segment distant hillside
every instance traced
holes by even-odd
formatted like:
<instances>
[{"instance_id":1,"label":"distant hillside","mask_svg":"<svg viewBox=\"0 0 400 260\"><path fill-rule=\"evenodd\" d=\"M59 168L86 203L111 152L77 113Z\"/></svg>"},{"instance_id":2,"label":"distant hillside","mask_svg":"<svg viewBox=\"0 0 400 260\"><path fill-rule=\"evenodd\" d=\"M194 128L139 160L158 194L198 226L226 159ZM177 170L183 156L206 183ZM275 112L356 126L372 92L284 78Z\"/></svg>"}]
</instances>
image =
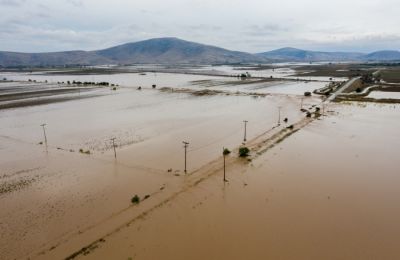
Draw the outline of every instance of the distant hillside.
<instances>
[{"instance_id":1,"label":"distant hillside","mask_svg":"<svg viewBox=\"0 0 400 260\"><path fill-rule=\"evenodd\" d=\"M242 63L263 62L267 61L266 59L255 55L243 52L232 51L217 47L182 40L175 38L158 38L134 43L130 43L103 50L97 51L95 53L100 56L105 57L115 62L124 64L135 63L168 63L205 64L228 63Z\"/></svg>"},{"instance_id":2,"label":"distant hillside","mask_svg":"<svg viewBox=\"0 0 400 260\"><path fill-rule=\"evenodd\" d=\"M324 52L310 51L292 48L285 48L256 54L252 54L244 52L233 51L213 46L186 41L176 38L157 38L133 43L129 43L106 49L94 51L76 51L41 53L32 53L0 52L0 67L33 66L53 66L76 65L97 65L114 64L118 65L137 64L227 64L250 63L264 63L289 61L298 62L323 61L391 61L400 60L400 52L396 51L380 51L369 54L356 53L352 52Z\"/></svg>"},{"instance_id":3,"label":"distant hillside","mask_svg":"<svg viewBox=\"0 0 400 260\"><path fill-rule=\"evenodd\" d=\"M123 64L132 64L136 63L147 64L153 63L164 64L206 64L237 63L258 63L267 62L267 59L259 56L243 52L232 51L217 47L182 40L175 38L159 38L134 43L130 43L102 50L94 51L75 51L63 52L41 53L28 53L0 52L0 66L6 67L15 66L45 66L82 65Z\"/></svg>"},{"instance_id":4,"label":"distant hillside","mask_svg":"<svg viewBox=\"0 0 400 260\"><path fill-rule=\"evenodd\" d=\"M324 52L310 51L293 48L284 48L266 52L257 54L265 58L280 61L296 61L301 62L301 61L305 62L314 61L354 61L361 60L364 54L360 53L346 52Z\"/></svg>"},{"instance_id":5,"label":"distant hillside","mask_svg":"<svg viewBox=\"0 0 400 260\"><path fill-rule=\"evenodd\" d=\"M386 51L379 51L368 54L363 57L364 60L381 61L400 61L400 52L398 51L384 50Z\"/></svg>"},{"instance_id":6,"label":"distant hillside","mask_svg":"<svg viewBox=\"0 0 400 260\"><path fill-rule=\"evenodd\" d=\"M70 51L66 52L39 53L27 53L5 52L0 52L0 66L6 67L17 66L52 66L75 65L79 64L84 65L90 65L109 64L110 60L104 57L99 56L94 53L90 52L80 51Z\"/></svg>"}]
</instances>

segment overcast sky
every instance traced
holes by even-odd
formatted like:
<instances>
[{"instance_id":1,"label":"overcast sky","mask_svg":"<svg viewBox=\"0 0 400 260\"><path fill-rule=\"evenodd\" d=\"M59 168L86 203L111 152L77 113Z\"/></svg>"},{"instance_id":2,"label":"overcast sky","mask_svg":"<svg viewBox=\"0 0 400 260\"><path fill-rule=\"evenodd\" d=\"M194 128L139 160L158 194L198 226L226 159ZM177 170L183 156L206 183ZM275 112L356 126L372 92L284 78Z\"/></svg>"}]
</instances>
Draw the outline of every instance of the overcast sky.
<instances>
[{"instance_id":1,"label":"overcast sky","mask_svg":"<svg viewBox=\"0 0 400 260\"><path fill-rule=\"evenodd\" d=\"M333 51L356 51L367 52L382 49L400 49L400 0L186 0L114 0L110 1L98 0L0 0L0 50L30 52L70 50L94 50L124 43L159 37L176 37L192 41L214 45L230 49L251 52L260 52L288 46L307 49Z\"/></svg>"}]
</instances>

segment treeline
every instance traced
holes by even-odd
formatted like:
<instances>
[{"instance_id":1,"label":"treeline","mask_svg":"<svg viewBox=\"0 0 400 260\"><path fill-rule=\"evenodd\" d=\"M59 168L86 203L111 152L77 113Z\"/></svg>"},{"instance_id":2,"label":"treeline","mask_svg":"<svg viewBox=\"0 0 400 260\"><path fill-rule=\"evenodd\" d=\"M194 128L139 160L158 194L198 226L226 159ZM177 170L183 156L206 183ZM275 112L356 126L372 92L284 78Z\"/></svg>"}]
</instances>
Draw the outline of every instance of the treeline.
<instances>
[{"instance_id":1,"label":"treeline","mask_svg":"<svg viewBox=\"0 0 400 260\"><path fill-rule=\"evenodd\" d=\"M79 81L73 81L72 80L72 84L79 85L87 85L104 86L116 86L113 84L108 83L110 82L86 82L88 81L83 82ZM67 81L67 84L70 85L71 83L70 81Z\"/></svg>"},{"instance_id":2,"label":"treeline","mask_svg":"<svg viewBox=\"0 0 400 260\"><path fill-rule=\"evenodd\" d=\"M112 86L110 87L119 86L115 84L111 84L108 82L97 82L83 81L85 82L79 81L75 81L76 80L72 81L67 81L66 84L69 85L76 85L81 86L79 85L88 86L107 86L105 87ZM28 82L36 82L34 83L40 82L40 81L29 79L28 78ZM65 82L63 81L58 81L57 84L65 84ZM46 80L42 82L44 83L48 83L48 81ZM7 78L2 79L5 81L6 79Z\"/></svg>"}]
</instances>

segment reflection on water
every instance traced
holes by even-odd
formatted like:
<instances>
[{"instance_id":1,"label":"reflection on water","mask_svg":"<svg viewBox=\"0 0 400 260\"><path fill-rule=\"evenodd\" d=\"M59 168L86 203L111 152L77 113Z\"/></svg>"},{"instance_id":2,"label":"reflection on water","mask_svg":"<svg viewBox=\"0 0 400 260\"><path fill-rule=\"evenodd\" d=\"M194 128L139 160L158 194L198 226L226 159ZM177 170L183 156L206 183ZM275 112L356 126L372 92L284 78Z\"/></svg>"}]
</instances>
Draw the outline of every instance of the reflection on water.
<instances>
[{"instance_id":1,"label":"reflection on water","mask_svg":"<svg viewBox=\"0 0 400 260\"><path fill-rule=\"evenodd\" d=\"M379 99L400 99L400 92L395 92L377 91L372 91L367 97Z\"/></svg>"},{"instance_id":2,"label":"reflection on water","mask_svg":"<svg viewBox=\"0 0 400 260\"><path fill-rule=\"evenodd\" d=\"M326 81L305 82L301 81L287 81L282 80L272 81L266 81L258 83L259 79L252 78L244 80L236 77L228 77L199 75L183 74L167 73L148 72L144 73L99 74L93 75L59 75L31 73L4 73L1 75L11 80L36 80L41 82L48 81L49 83L81 81L98 82L107 82L125 87L136 88L140 86L143 88L151 88L154 84L158 88L167 87L176 88L207 89L235 92L276 93L285 94L293 94L297 95L302 94L307 91L311 92L318 88L324 87L327 83ZM275 69L270 69L259 71L249 71L253 76L262 77L287 78L293 80L299 77L288 77L294 71L289 68L279 68ZM233 66L217 66L209 67L205 66L196 69L200 71L209 71L209 69L221 72L226 75L237 74L247 71L236 70ZM302 80L308 80L315 79L308 77Z\"/></svg>"}]
</instances>

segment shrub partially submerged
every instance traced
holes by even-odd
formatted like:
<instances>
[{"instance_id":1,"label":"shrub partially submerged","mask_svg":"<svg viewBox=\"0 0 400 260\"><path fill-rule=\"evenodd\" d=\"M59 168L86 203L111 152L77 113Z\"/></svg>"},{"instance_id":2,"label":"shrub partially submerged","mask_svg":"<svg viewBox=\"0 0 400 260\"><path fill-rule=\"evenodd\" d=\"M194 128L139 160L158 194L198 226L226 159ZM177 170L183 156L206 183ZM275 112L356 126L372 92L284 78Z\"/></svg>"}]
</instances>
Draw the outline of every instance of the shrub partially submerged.
<instances>
[{"instance_id":1,"label":"shrub partially submerged","mask_svg":"<svg viewBox=\"0 0 400 260\"><path fill-rule=\"evenodd\" d=\"M246 147L242 147L240 148L239 149L239 156L241 157L245 157L249 156L249 154L250 150Z\"/></svg>"},{"instance_id":2,"label":"shrub partially submerged","mask_svg":"<svg viewBox=\"0 0 400 260\"><path fill-rule=\"evenodd\" d=\"M225 148L224 147L223 154L224 156L229 155L231 152L229 149Z\"/></svg>"},{"instance_id":3,"label":"shrub partially submerged","mask_svg":"<svg viewBox=\"0 0 400 260\"><path fill-rule=\"evenodd\" d=\"M87 154L87 155L91 154L90 150L86 150L86 151L82 149L79 149L79 152L83 154Z\"/></svg>"},{"instance_id":4,"label":"shrub partially submerged","mask_svg":"<svg viewBox=\"0 0 400 260\"><path fill-rule=\"evenodd\" d=\"M134 204L138 204L140 201L140 199L138 195L134 195L136 196L132 197L131 202Z\"/></svg>"}]
</instances>

